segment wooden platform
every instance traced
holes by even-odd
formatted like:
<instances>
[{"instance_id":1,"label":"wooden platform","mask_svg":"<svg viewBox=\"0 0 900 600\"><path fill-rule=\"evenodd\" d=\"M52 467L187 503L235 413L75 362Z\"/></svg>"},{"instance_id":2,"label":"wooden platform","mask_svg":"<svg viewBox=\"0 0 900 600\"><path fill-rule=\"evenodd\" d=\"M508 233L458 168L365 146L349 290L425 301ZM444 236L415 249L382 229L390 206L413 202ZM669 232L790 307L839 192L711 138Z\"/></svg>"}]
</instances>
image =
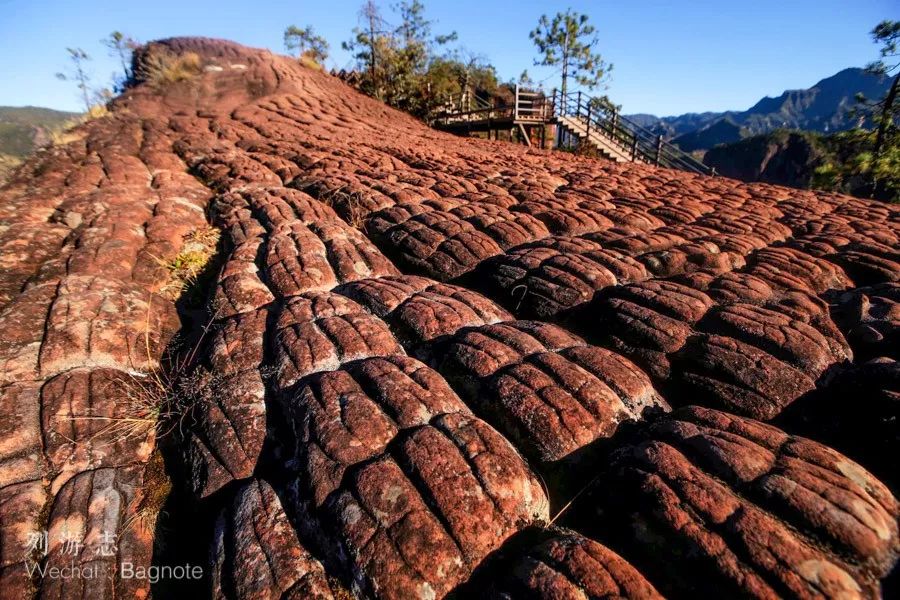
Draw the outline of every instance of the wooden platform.
<instances>
[{"instance_id":1,"label":"wooden platform","mask_svg":"<svg viewBox=\"0 0 900 600\"><path fill-rule=\"evenodd\" d=\"M593 98L581 92L558 94L555 90L550 98L541 92L520 89L517 85L513 104L509 106L482 107L472 110L448 111L438 116L433 123L436 128L462 135L486 133L488 138L499 139L501 132L508 132L508 140L533 146L536 140L540 147L572 148L585 141L593 146L601 156L616 162L639 162L704 174L714 175L715 171L679 148L664 140L662 136L643 127L620 115L617 108L604 98Z\"/></svg>"}]
</instances>

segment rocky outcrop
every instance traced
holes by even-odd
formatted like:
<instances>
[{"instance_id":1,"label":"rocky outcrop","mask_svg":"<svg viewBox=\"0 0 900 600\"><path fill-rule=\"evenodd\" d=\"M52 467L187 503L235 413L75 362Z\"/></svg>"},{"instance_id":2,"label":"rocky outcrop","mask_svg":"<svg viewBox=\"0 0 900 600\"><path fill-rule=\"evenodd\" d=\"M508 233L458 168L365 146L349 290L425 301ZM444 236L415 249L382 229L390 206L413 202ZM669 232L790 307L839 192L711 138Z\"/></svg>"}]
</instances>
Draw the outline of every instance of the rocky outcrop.
<instances>
[{"instance_id":1,"label":"rocky outcrop","mask_svg":"<svg viewBox=\"0 0 900 600\"><path fill-rule=\"evenodd\" d=\"M795 437L761 423L712 410L690 407L652 425L639 441L616 451L606 479L594 499L601 514L631 539L621 539L648 570L654 572L663 590L682 595L716 593L745 595L749 597L871 597L879 595L877 580L888 573L899 551L897 532L898 503L887 488L849 459L813 441ZM658 561L664 544L666 552L682 558L678 561Z\"/></svg>"},{"instance_id":2,"label":"rocky outcrop","mask_svg":"<svg viewBox=\"0 0 900 600\"><path fill-rule=\"evenodd\" d=\"M4 422L0 442L0 493L2 497L0 583L4 597L27 597L36 589L42 597L142 597L149 591L149 580L123 580L118 567L123 560L147 566L151 559L157 506L151 490L158 483L144 471L156 444L156 413L166 393L156 387L162 352L179 326L175 308L166 291L172 280L165 264L178 255L191 231L207 226L203 211L212 193L192 176L175 152L165 117L149 110L140 116L119 111L78 128L73 143L41 151L0 190L0 320L4 334L0 349L0 401ZM95 581L29 577L36 564L46 569L73 564L97 576Z\"/></svg>"},{"instance_id":3,"label":"rocky outcrop","mask_svg":"<svg viewBox=\"0 0 900 600\"><path fill-rule=\"evenodd\" d=\"M634 567L610 549L573 531L555 527L524 532L520 540L511 540L500 559L491 565L483 580L475 580L471 587L482 586L482 597L501 598L566 598L570 597L607 598L636 598L658 600L663 597Z\"/></svg>"},{"instance_id":4,"label":"rocky outcrop","mask_svg":"<svg viewBox=\"0 0 900 600\"><path fill-rule=\"evenodd\" d=\"M307 598L329 600L340 596L341 589L333 589L322 565L299 541L274 490L264 481L249 478L234 495L232 503L223 509L217 520L212 555L212 589L214 598L279 598L285 600Z\"/></svg>"},{"instance_id":5,"label":"rocky outcrop","mask_svg":"<svg viewBox=\"0 0 900 600\"><path fill-rule=\"evenodd\" d=\"M158 58L196 53L202 72L171 86L138 84L113 103L111 116L84 126L82 140L43 153L0 192L0 325L5 333L0 346L0 570L4 593L58 597L146 596L149 584L116 576L122 560L158 564L167 558L152 542L193 548L216 598L378 597L635 597L709 595L875 598L898 553L897 500L872 472L894 485L885 456L896 449L895 281L900 271L897 210L837 195L819 194L461 139L438 133L291 59L217 40L181 38L152 43L137 53L137 73L150 78ZM109 575L101 586L66 586L26 574L16 549L45 527L56 541L45 555L28 554L41 565L96 565ZM191 290L173 289L173 268L195 230L212 226L221 232L216 258ZM189 534L132 527L154 517L166 495L158 442L180 494L166 509L198 521ZM89 553L109 528L122 544L101 559ZM70 525L92 544L73 549L58 542ZM863 383L867 404L845 401ZM174 370L162 357L166 347L178 357Z\"/></svg>"}]
</instances>

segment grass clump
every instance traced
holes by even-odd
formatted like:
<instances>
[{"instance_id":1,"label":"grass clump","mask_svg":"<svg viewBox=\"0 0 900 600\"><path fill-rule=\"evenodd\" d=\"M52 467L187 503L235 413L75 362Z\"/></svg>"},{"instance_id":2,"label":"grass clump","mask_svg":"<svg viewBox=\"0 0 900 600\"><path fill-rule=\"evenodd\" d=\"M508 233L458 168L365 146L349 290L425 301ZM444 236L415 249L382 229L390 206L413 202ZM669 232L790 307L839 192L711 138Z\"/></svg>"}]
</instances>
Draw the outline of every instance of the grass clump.
<instances>
[{"instance_id":1,"label":"grass clump","mask_svg":"<svg viewBox=\"0 0 900 600\"><path fill-rule=\"evenodd\" d=\"M110 114L105 104L94 104L87 112L67 120L59 127L54 129L49 132L50 144L56 146L65 145L72 142L82 140L88 134L84 131L76 129L80 126L94 120L106 117Z\"/></svg>"},{"instance_id":2,"label":"grass clump","mask_svg":"<svg viewBox=\"0 0 900 600\"><path fill-rule=\"evenodd\" d=\"M298 57L298 60L301 65L308 68L321 71L324 70L323 64L318 60L316 55L310 51L306 51Z\"/></svg>"},{"instance_id":3,"label":"grass clump","mask_svg":"<svg viewBox=\"0 0 900 600\"><path fill-rule=\"evenodd\" d=\"M169 260L156 259L168 272L168 281L160 291L161 295L170 300L176 300L191 289L196 287L200 279L207 271L211 261L216 254L221 232L215 227L208 226L192 232L185 237L183 246L178 254Z\"/></svg>"},{"instance_id":4,"label":"grass clump","mask_svg":"<svg viewBox=\"0 0 900 600\"><path fill-rule=\"evenodd\" d=\"M363 231L365 230L365 221L370 211L366 207L365 199L362 193L358 191L349 191L343 186L336 189L330 190L321 194L318 199L328 206L334 209L343 220L356 229Z\"/></svg>"},{"instance_id":5,"label":"grass clump","mask_svg":"<svg viewBox=\"0 0 900 600\"><path fill-rule=\"evenodd\" d=\"M4 154L0 153L0 186L12 172L17 167L24 161L20 158L9 154Z\"/></svg>"},{"instance_id":6,"label":"grass clump","mask_svg":"<svg viewBox=\"0 0 900 600\"><path fill-rule=\"evenodd\" d=\"M195 52L188 52L177 54L167 51L158 51L149 55L142 69L143 78L155 87L164 87L176 83L191 80L203 72L202 58Z\"/></svg>"}]
</instances>

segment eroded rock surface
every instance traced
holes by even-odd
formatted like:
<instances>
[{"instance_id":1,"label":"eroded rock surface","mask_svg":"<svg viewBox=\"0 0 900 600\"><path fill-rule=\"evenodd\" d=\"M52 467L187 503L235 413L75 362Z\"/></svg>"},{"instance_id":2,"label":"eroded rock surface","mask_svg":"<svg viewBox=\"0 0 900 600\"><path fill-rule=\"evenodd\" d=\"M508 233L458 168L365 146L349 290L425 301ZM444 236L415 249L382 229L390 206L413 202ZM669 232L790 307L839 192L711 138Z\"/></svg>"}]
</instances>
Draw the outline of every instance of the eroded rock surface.
<instances>
[{"instance_id":1,"label":"eroded rock surface","mask_svg":"<svg viewBox=\"0 0 900 600\"><path fill-rule=\"evenodd\" d=\"M616 452L607 477L598 487L598 501L603 515L618 514L620 529L633 539L622 542L666 583L664 588L682 593L739 593L762 598L780 594L795 597L878 597L878 579L888 573L900 550L897 531L898 503L887 488L857 464L827 447L806 439L794 437L759 422L708 409L688 407L651 426L641 440ZM657 558L663 550L681 558L677 561L661 561Z\"/></svg>"},{"instance_id":2,"label":"eroded rock surface","mask_svg":"<svg viewBox=\"0 0 900 600\"><path fill-rule=\"evenodd\" d=\"M336 78L290 59L215 39L178 38L152 43L135 53L137 84L112 103L110 115L75 129L70 143L40 151L0 191L0 596L53 598L148 597L149 582L116 576L122 560L150 565L154 541L190 547L209 573L210 596L225 598L440 598L461 590L509 598L704 596L875 598L898 553L896 482L898 281L900 277L900 215L894 207L828 193L781 188L449 136L353 91ZM176 533L152 526L166 496L160 444L177 486L183 514L215 520L214 535ZM94 565L110 577L73 586L26 576L25 555L47 566ZM202 73L166 87L142 82L160 56L196 53ZM197 236L215 227L206 269L179 280L179 266L194 260ZM29 544L44 529L53 535L45 556ZM83 546L63 545L63 532Z\"/></svg>"},{"instance_id":3,"label":"eroded rock surface","mask_svg":"<svg viewBox=\"0 0 900 600\"><path fill-rule=\"evenodd\" d=\"M156 447L156 416L165 393L153 385L160 373L162 353L180 326L173 301L178 285L168 267L185 248L191 235L208 227L204 212L212 192L188 173L173 147L175 142L161 98L149 98L141 114L115 110L70 132L71 143L45 148L13 175L0 192L0 326L4 330L0 347L0 404L4 426L0 430L0 553L0 588L4 597L90 598L147 597L150 581L119 577L122 560L144 567L150 564L158 503L151 501L156 478L145 474ZM26 559L49 569L72 564L98 574L96 580L29 577Z\"/></svg>"},{"instance_id":4,"label":"eroded rock surface","mask_svg":"<svg viewBox=\"0 0 900 600\"><path fill-rule=\"evenodd\" d=\"M627 598L657 600L663 598L645 578L629 563L612 551L600 544L575 532L559 529L531 533L539 540L511 551L508 563L497 567L497 573L492 575L493 582L486 597L499 598ZM507 572L500 573L501 568Z\"/></svg>"},{"instance_id":5,"label":"eroded rock surface","mask_svg":"<svg viewBox=\"0 0 900 600\"><path fill-rule=\"evenodd\" d=\"M280 500L270 485L263 481L250 479L235 492L232 503L222 510L216 525L212 558L214 562L212 577L213 596L217 598L263 599L278 598L286 600L306 598L331 599L336 597L322 565L301 544L282 507Z\"/></svg>"},{"instance_id":6,"label":"eroded rock surface","mask_svg":"<svg viewBox=\"0 0 900 600\"><path fill-rule=\"evenodd\" d=\"M537 479L506 439L469 412L440 375L412 358L397 356L390 358L366 359L315 377L285 400L288 414L296 430L300 468L296 485L299 512L305 530L332 550L326 560L349 573L357 590L387 597L442 596L464 580L478 562L518 528L548 516L548 502Z\"/></svg>"}]
</instances>

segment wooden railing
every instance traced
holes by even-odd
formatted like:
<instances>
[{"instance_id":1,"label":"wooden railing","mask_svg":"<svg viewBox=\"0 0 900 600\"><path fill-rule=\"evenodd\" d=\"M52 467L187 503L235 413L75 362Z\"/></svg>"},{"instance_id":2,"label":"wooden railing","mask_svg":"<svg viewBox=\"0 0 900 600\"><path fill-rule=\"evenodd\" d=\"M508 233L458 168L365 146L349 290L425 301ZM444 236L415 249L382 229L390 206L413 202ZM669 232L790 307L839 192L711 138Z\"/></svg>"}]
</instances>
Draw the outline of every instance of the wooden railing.
<instances>
[{"instance_id":1,"label":"wooden railing","mask_svg":"<svg viewBox=\"0 0 900 600\"><path fill-rule=\"evenodd\" d=\"M515 87L515 99L514 103L515 109L515 119L519 121L524 120L531 120L540 122L544 122L552 119L554 115L552 104L543 92L526 90L517 85Z\"/></svg>"},{"instance_id":2,"label":"wooden railing","mask_svg":"<svg viewBox=\"0 0 900 600\"><path fill-rule=\"evenodd\" d=\"M563 95L554 90L552 96L548 97L542 92L524 89L516 85L513 105L480 107L472 110L447 110L435 116L433 120L436 124L457 126L462 124L511 122L517 124L532 124L551 123L559 117L570 117L578 120L585 133L585 137L590 141L592 132L603 136L605 140L619 147L619 154L635 161L714 176L716 171L665 140L659 135L620 115L615 107L606 101L578 92Z\"/></svg>"},{"instance_id":3,"label":"wooden railing","mask_svg":"<svg viewBox=\"0 0 900 600\"><path fill-rule=\"evenodd\" d=\"M591 131L600 132L605 138L618 145L632 160L656 165L709 175L715 175L715 171L679 148L664 140L662 136L647 129L619 114L615 107L604 101L579 92L568 93L564 96L554 90L551 102L554 115L572 117L580 120L586 130L586 136L589 140Z\"/></svg>"},{"instance_id":4,"label":"wooden railing","mask_svg":"<svg viewBox=\"0 0 900 600\"><path fill-rule=\"evenodd\" d=\"M509 120L518 121L549 122L553 117L553 105L544 93L526 90L516 85L513 105L497 106L483 106L484 100L476 97L476 108L464 110L444 110L433 117L434 122L440 124L452 124L464 122L499 121Z\"/></svg>"}]
</instances>

